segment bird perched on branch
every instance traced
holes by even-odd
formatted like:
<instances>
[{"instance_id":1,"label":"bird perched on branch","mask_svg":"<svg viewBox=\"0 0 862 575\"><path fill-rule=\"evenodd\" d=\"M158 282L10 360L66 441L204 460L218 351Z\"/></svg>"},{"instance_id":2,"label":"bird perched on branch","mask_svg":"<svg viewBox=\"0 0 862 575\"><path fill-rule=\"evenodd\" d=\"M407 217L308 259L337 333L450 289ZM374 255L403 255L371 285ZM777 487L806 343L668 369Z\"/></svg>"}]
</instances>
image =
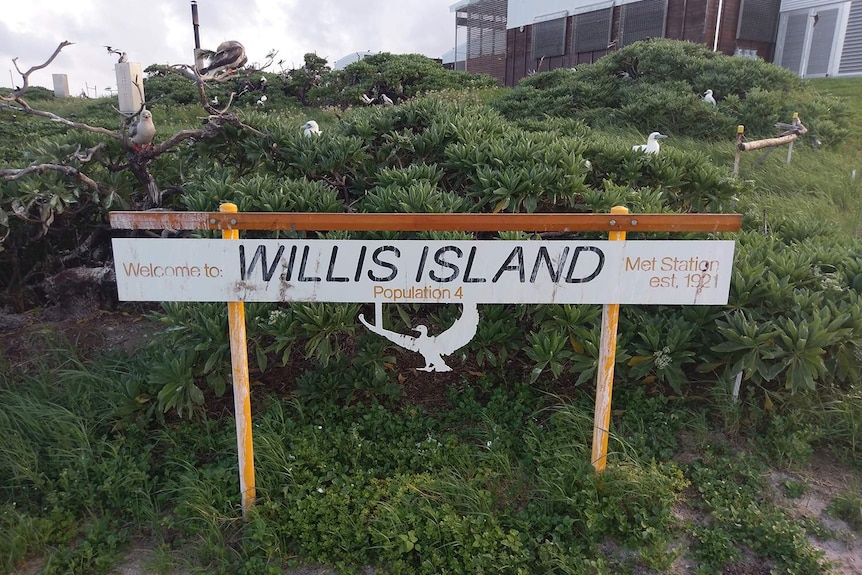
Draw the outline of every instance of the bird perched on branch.
<instances>
[{"instance_id":1,"label":"bird perched on branch","mask_svg":"<svg viewBox=\"0 0 862 575\"><path fill-rule=\"evenodd\" d=\"M110 46L105 46L108 53L118 55L118 63L124 63L128 61L128 58L126 53L122 51L115 49Z\"/></svg>"},{"instance_id":2,"label":"bird perched on branch","mask_svg":"<svg viewBox=\"0 0 862 575\"><path fill-rule=\"evenodd\" d=\"M305 137L320 136L321 132L317 122L313 120L309 120L300 128L303 129Z\"/></svg>"},{"instance_id":3,"label":"bird perched on branch","mask_svg":"<svg viewBox=\"0 0 862 575\"><path fill-rule=\"evenodd\" d=\"M200 70L201 74L213 74L225 71L233 71L245 65L247 61L247 58L244 47L239 41L225 41L218 46L215 52L204 52L203 55L209 62L207 66Z\"/></svg>"},{"instance_id":4,"label":"bird perched on branch","mask_svg":"<svg viewBox=\"0 0 862 575\"><path fill-rule=\"evenodd\" d=\"M632 147L632 150L650 154L658 154L660 150L660 145L658 141L660 139L667 138L667 136L662 134L659 132L652 132L649 136L646 144L642 145L636 145Z\"/></svg>"},{"instance_id":5,"label":"bird perched on branch","mask_svg":"<svg viewBox=\"0 0 862 575\"><path fill-rule=\"evenodd\" d=\"M705 102L714 106L716 105L716 101L714 97L713 96L713 90L709 89L703 94L702 100Z\"/></svg>"},{"instance_id":6,"label":"bird perched on branch","mask_svg":"<svg viewBox=\"0 0 862 575\"><path fill-rule=\"evenodd\" d=\"M153 141L156 133L155 127L152 118L152 113L148 110L142 110L139 120L132 123L129 129L129 139L132 143L136 151L140 151L142 149L151 147Z\"/></svg>"}]
</instances>

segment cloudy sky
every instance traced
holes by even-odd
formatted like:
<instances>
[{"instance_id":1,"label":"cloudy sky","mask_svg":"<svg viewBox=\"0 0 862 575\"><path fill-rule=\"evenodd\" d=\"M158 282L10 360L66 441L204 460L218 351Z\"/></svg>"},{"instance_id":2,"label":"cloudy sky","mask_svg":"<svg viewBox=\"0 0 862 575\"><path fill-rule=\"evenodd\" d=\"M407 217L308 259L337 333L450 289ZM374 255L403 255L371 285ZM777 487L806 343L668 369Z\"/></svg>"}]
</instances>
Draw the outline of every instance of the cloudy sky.
<instances>
[{"instance_id":1,"label":"cloudy sky","mask_svg":"<svg viewBox=\"0 0 862 575\"><path fill-rule=\"evenodd\" d=\"M70 93L77 95L88 86L92 97L94 86L100 96L106 94L105 87L116 85L113 66L117 57L108 54L104 46L109 45L128 53L129 61L141 63L144 68L153 63L167 64L192 63L194 43L190 0L28 0L4 3L0 25L0 86L21 85L11 58L17 57L21 70L43 63L62 40L76 43L64 49L52 65L31 75L31 84L52 88L52 73L68 74ZM418 53L437 58L454 46L454 14L448 11L454 0L198 0L201 46L214 49L223 40L234 39L244 43L250 63L263 62L267 53L275 48L286 69L301 66L305 52L315 52L332 63L350 53L365 50L399 53Z\"/></svg>"}]
</instances>

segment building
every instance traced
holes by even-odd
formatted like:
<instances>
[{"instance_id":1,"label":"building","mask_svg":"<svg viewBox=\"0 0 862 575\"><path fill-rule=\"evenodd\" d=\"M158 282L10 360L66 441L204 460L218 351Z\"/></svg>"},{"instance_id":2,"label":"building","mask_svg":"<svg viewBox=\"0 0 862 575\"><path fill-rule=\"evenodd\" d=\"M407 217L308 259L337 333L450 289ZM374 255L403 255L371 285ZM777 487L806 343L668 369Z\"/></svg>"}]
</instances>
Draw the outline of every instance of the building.
<instances>
[{"instance_id":1,"label":"building","mask_svg":"<svg viewBox=\"0 0 862 575\"><path fill-rule=\"evenodd\" d=\"M359 61L370 55L379 54L379 52L365 51L360 51L348 54L336 61L331 67L335 70L342 70L349 65Z\"/></svg>"},{"instance_id":2,"label":"building","mask_svg":"<svg viewBox=\"0 0 862 575\"><path fill-rule=\"evenodd\" d=\"M803 0L784 0L781 2L775 62L797 73L802 77L855 76L862 75L862 0L845 1Z\"/></svg>"},{"instance_id":3,"label":"building","mask_svg":"<svg viewBox=\"0 0 862 575\"><path fill-rule=\"evenodd\" d=\"M544 0L461 0L449 7L456 15L456 42L466 43L464 66L469 71L493 75L503 85L512 86L529 73L593 62L615 49L649 37L663 37L705 44L715 51L779 61L783 65L804 75L827 70L824 74L853 73L862 63L862 0L837 2L825 0ZM818 23L804 28L800 23L803 16Z\"/></svg>"},{"instance_id":4,"label":"building","mask_svg":"<svg viewBox=\"0 0 862 575\"><path fill-rule=\"evenodd\" d=\"M451 49L442 55L441 58L444 68L452 70L465 70L465 61L467 50L467 42L462 42L456 47Z\"/></svg>"}]
</instances>

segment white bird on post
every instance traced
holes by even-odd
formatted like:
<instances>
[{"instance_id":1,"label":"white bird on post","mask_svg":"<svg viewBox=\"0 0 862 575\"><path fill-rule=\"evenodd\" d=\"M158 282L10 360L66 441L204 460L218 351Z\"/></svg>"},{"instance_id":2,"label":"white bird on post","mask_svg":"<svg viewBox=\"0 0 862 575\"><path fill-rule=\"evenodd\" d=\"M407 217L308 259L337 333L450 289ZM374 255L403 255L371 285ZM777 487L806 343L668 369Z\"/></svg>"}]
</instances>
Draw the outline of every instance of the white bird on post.
<instances>
[{"instance_id":1,"label":"white bird on post","mask_svg":"<svg viewBox=\"0 0 862 575\"><path fill-rule=\"evenodd\" d=\"M660 139L667 138L667 136L658 132L652 132L649 136L646 144L633 146L632 150L650 154L658 154L660 150L660 145L658 141Z\"/></svg>"},{"instance_id":2,"label":"white bird on post","mask_svg":"<svg viewBox=\"0 0 862 575\"><path fill-rule=\"evenodd\" d=\"M129 139L132 143L135 150L139 151L142 149L151 147L153 141L156 133L155 127L152 118L152 113L148 110L143 110L140 115L140 119L131 124L129 130Z\"/></svg>"},{"instance_id":3,"label":"white bird on post","mask_svg":"<svg viewBox=\"0 0 862 575\"><path fill-rule=\"evenodd\" d=\"M309 120L300 128L303 129L305 137L320 136L321 132L317 122L313 120Z\"/></svg>"},{"instance_id":4,"label":"white bird on post","mask_svg":"<svg viewBox=\"0 0 862 575\"><path fill-rule=\"evenodd\" d=\"M702 100L705 102L714 106L716 105L716 101L714 97L713 96L713 90L709 89L703 94Z\"/></svg>"}]
</instances>

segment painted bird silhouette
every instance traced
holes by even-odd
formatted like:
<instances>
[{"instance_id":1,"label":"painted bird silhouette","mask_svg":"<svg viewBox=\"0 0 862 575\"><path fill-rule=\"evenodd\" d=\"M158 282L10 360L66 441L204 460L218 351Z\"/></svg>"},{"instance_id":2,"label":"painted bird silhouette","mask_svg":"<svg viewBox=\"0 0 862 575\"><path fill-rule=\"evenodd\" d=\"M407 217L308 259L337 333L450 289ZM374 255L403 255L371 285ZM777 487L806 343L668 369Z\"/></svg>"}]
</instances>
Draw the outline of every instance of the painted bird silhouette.
<instances>
[{"instance_id":1,"label":"painted bird silhouette","mask_svg":"<svg viewBox=\"0 0 862 575\"><path fill-rule=\"evenodd\" d=\"M477 307L475 303L463 303L461 316L445 331L436 336L429 336L426 325L417 325L414 330L421 335L415 337L388 330L367 322L362 313L358 316L360 321L371 331L404 348L421 354L425 360L425 366L417 369L421 371L428 371L445 372L452 371L451 367L447 365L442 356L449 355L468 344L476 334L479 318Z\"/></svg>"}]
</instances>

